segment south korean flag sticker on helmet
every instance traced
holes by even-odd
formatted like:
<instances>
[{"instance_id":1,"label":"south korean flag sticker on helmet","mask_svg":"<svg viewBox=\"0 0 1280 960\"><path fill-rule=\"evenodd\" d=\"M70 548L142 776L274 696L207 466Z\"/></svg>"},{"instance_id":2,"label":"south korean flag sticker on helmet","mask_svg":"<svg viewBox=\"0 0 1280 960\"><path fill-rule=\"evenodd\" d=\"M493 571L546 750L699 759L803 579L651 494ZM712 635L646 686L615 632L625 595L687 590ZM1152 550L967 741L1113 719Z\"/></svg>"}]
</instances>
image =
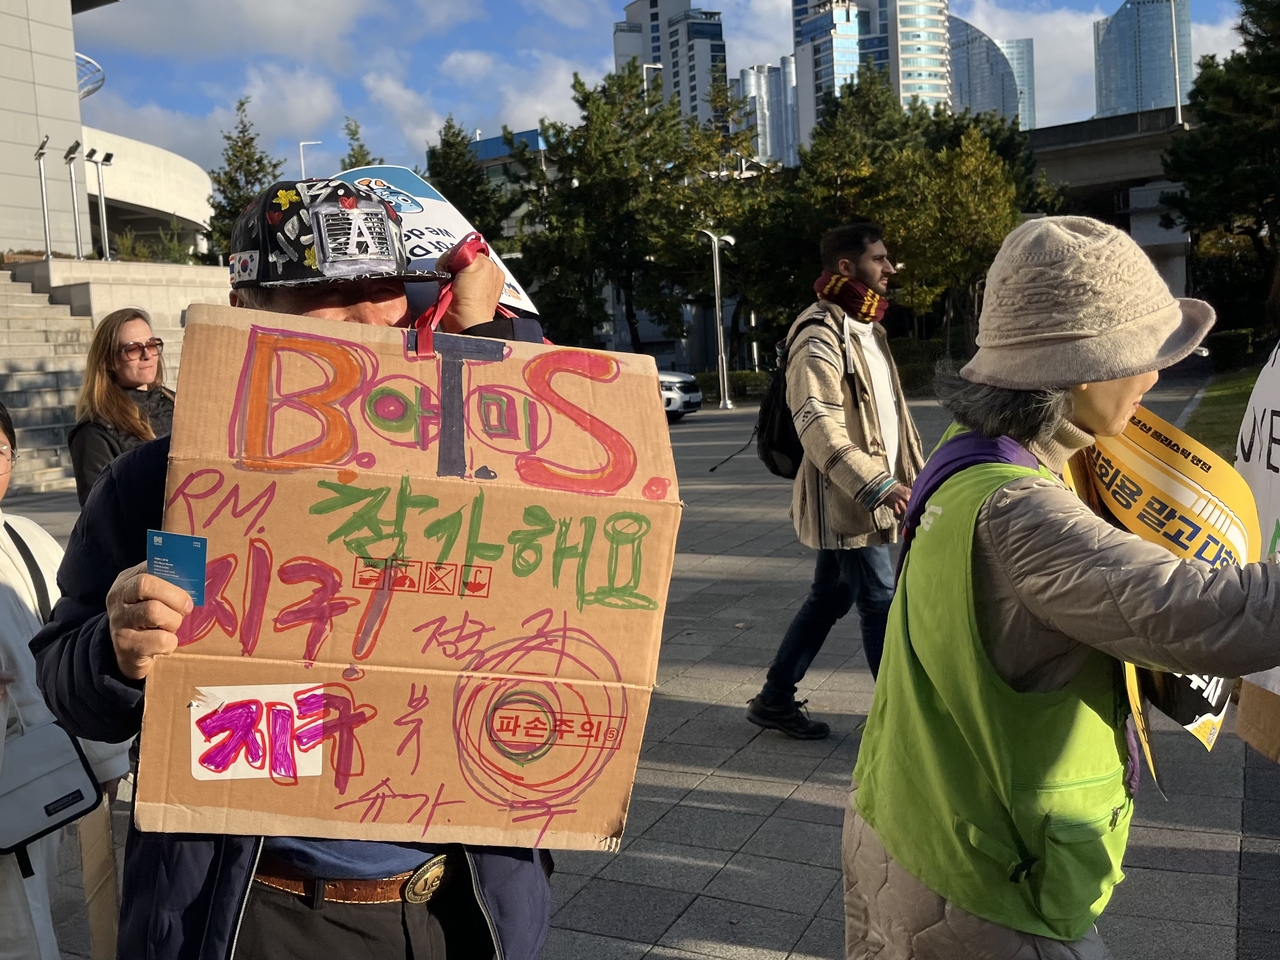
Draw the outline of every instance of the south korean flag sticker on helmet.
<instances>
[{"instance_id":1,"label":"south korean flag sticker on helmet","mask_svg":"<svg viewBox=\"0 0 1280 960\"><path fill-rule=\"evenodd\" d=\"M240 282L255 281L258 277L258 268L259 252L254 250L232 254L229 259L232 285Z\"/></svg>"}]
</instances>

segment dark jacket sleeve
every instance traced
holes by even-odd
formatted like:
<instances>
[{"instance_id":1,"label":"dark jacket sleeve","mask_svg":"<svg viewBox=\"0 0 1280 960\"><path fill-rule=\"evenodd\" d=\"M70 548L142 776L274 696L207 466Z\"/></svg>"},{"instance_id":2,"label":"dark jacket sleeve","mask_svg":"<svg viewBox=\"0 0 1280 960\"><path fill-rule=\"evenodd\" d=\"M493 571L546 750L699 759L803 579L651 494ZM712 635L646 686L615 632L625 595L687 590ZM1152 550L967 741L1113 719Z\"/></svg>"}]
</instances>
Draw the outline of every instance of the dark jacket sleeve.
<instances>
[{"instance_id":1,"label":"dark jacket sleeve","mask_svg":"<svg viewBox=\"0 0 1280 960\"><path fill-rule=\"evenodd\" d=\"M105 599L119 572L146 560L146 530L161 527L169 440L164 438L144 444L113 461L91 492L76 523L57 576L61 595L49 622L29 644L37 664L37 680L48 706L61 723L75 736L106 742L121 742L137 734L141 726L143 683L125 678L117 664L106 615Z\"/></svg>"},{"instance_id":2,"label":"dark jacket sleeve","mask_svg":"<svg viewBox=\"0 0 1280 960\"><path fill-rule=\"evenodd\" d=\"M76 484L77 494L80 505L84 507L96 480L121 452L120 444L104 426L91 421L84 421L75 425L68 434L68 442Z\"/></svg>"}]
</instances>

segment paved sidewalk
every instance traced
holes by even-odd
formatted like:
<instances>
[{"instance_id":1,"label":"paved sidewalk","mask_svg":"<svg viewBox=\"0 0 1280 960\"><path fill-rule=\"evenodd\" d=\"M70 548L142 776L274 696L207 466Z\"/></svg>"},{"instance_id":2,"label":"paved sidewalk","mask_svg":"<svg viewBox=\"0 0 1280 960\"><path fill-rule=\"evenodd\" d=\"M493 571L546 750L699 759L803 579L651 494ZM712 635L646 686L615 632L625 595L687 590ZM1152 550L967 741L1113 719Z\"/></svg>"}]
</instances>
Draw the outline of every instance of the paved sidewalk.
<instances>
[{"instance_id":1,"label":"paved sidewalk","mask_svg":"<svg viewBox=\"0 0 1280 960\"><path fill-rule=\"evenodd\" d=\"M712 958L770 960L844 957L839 874L840 827L863 722L874 692L852 617L838 624L800 689L813 713L834 727L828 741L798 742L756 728L742 719L746 701L757 691L780 638L810 584L812 553L796 544L788 516L789 484L768 475L749 451L710 475L707 468L739 447L750 433L755 411L704 411L671 428L685 506L658 678L622 851L617 854L558 852L553 925L544 960L612 960L616 958ZM1280 769L1248 753L1242 742L1228 734L1209 755L1183 733L1159 733L1167 762L1168 804L1147 784L1140 793L1127 874L1100 926L1117 960L1249 960L1280 957ZM65 957L87 956L74 835L67 838L54 908ZM74 495L5 500L5 509L38 518L63 540L75 513ZM1199 384L1173 382L1148 398L1155 412L1173 421ZM934 403L912 403L927 443L935 442L947 420Z\"/></svg>"}]
</instances>

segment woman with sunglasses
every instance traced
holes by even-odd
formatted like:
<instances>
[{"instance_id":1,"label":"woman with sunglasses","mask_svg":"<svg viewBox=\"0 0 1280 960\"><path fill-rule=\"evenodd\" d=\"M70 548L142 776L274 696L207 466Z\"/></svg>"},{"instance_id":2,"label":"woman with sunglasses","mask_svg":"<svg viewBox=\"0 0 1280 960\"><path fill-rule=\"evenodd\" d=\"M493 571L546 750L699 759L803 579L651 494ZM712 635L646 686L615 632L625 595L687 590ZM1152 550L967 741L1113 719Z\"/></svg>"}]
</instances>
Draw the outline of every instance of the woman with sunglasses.
<instances>
[{"instance_id":1,"label":"woman with sunglasses","mask_svg":"<svg viewBox=\"0 0 1280 960\"><path fill-rule=\"evenodd\" d=\"M99 475L118 456L132 448L171 431L173 414L173 393L164 387L163 341L153 335L149 316L143 309L129 307L111 313L97 326L88 354L84 378L77 404L78 423L67 434L79 500L82 507Z\"/></svg>"}]
</instances>

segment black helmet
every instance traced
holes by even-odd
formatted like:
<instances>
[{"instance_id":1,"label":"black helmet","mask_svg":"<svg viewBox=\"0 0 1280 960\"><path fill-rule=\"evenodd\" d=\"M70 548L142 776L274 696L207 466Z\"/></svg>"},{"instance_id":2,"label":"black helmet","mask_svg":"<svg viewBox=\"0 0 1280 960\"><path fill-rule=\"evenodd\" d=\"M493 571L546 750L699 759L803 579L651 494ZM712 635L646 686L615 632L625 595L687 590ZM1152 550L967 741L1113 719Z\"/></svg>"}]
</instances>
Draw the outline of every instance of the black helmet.
<instances>
[{"instance_id":1,"label":"black helmet","mask_svg":"<svg viewBox=\"0 0 1280 960\"><path fill-rule=\"evenodd\" d=\"M234 225L229 262L232 288L290 286L381 277L398 277L408 281L436 281L450 278L448 273L409 270L400 217L393 207L370 192L335 178L275 182L247 206Z\"/></svg>"}]
</instances>

